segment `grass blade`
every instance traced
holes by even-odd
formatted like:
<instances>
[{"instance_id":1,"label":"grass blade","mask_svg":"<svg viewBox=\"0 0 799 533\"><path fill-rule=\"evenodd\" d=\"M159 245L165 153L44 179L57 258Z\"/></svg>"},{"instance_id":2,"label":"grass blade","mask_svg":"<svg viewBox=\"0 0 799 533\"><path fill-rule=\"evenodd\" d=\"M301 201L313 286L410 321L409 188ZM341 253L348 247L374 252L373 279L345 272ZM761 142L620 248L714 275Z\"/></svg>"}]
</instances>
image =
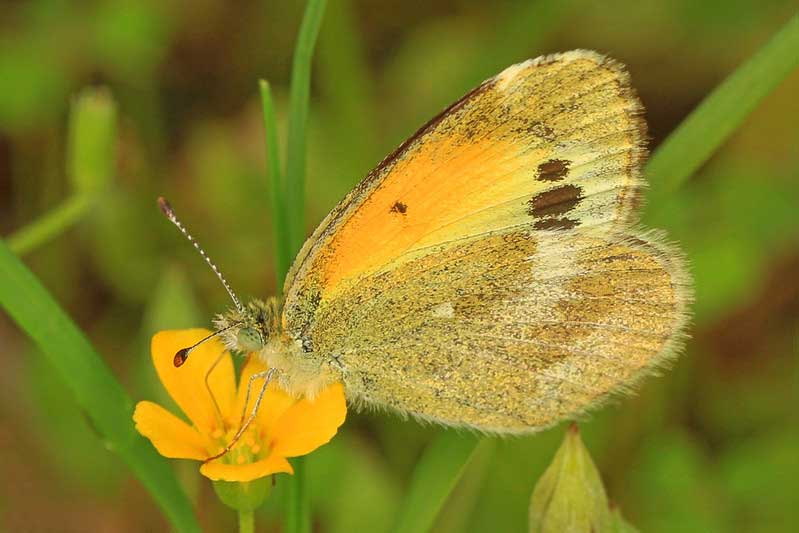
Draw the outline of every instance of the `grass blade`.
<instances>
[{"instance_id":1,"label":"grass blade","mask_svg":"<svg viewBox=\"0 0 799 533\"><path fill-rule=\"evenodd\" d=\"M799 14L795 14L756 54L740 67L710 94L678 127L653 154L646 168L646 175L655 195L674 191L705 163L717 148L726 140L767 95L779 85L799 64Z\"/></svg>"},{"instance_id":2,"label":"grass blade","mask_svg":"<svg viewBox=\"0 0 799 533\"><path fill-rule=\"evenodd\" d=\"M481 439L476 434L462 433L450 430L442 430L425 451L415 469L409 490L402 505L394 533L421 533L430 530L438 514L463 472Z\"/></svg>"},{"instance_id":3,"label":"grass blade","mask_svg":"<svg viewBox=\"0 0 799 533\"><path fill-rule=\"evenodd\" d=\"M260 80L259 85L263 111L265 139L267 154L267 175L270 193L270 204L272 215L273 236L275 243L275 253L276 289L278 297L282 292L284 279L291 262L291 250L287 228L286 212L286 202L284 184L281 173L277 132L277 127L270 85L266 80Z\"/></svg>"},{"instance_id":4,"label":"grass blade","mask_svg":"<svg viewBox=\"0 0 799 533\"><path fill-rule=\"evenodd\" d=\"M30 270L15 256L4 242L0 239L0 304L26 333L35 341L52 366L67 384L79 406L83 409L108 446L120 455L151 494L177 530L183 532L196 532L200 531L187 497L176 481L168 465L143 438L135 432L132 420L133 403L84 335L54 300Z\"/></svg>"},{"instance_id":5,"label":"grass blade","mask_svg":"<svg viewBox=\"0 0 799 533\"><path fill-rule=\"evenodd\" d=\"M306 158L306 129L308 117L312 56L324 13L326 0L309 0L303 17L295 50L293 60L290 95L290 107L287 142L286 181L286 192L289 240L292 254L296 254L304 242L304 205Z\"/></svg>"},{"instance_id":6,"label":"grass blade","mask_svg":"<svg viewBox=\"0 0 799 533\"><path fill-rule=\"evenodd\" d=\"M292 69L287 147L285 208L287 225L283 230L288 232L290 255L297 254L304 241L304 209L306 154L306 130L309 106L312 57L326 5L326 0L309 0L304 13L294 54ZM306 486L306 466L304 457L298 457L293 462L295 474L290 478L286 512L286 533L310 533L310 508ZM285 274L278 273L278 278L283 279Z\"/></svg>"}]
</instances>

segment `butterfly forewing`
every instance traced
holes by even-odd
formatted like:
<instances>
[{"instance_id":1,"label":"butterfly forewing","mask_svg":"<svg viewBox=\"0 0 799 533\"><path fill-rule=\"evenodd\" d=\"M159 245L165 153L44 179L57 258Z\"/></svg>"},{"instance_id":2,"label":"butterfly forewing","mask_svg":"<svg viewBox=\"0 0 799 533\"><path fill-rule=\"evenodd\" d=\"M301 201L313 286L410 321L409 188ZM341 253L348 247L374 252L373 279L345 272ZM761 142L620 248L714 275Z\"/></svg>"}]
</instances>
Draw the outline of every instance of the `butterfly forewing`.
<instances>
[{"instance_id":1,"label":"butterfly forewing","mask_svg":"<svg viewBox=\"0 0 799 533\"><path fill-rule=\"evenodd\" d=\"M335 291L342 282L367 274L413 250L496 229L525 225L537 230L563 229L626 220L640 182L640 165L644 128L637 99L632 95L628 77L618 64L591 52L579 51L536 59L513 66L479 86L415 134L352 191L321 224L297 259L286 282L287 300L292 301L295 278L313 276L319 289L326 294Z\"/></svg>"}]
</instances>

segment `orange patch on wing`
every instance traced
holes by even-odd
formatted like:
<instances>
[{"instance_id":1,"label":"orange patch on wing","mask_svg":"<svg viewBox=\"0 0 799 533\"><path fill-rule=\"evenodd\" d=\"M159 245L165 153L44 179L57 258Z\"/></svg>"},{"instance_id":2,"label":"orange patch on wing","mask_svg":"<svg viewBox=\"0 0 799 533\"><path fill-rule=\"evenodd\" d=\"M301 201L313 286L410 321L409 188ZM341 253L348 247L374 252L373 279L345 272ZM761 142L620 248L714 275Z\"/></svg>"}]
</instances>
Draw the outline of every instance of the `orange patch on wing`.
<instances>
[{"instance_id":1,"label":"orange patch on wing","mask_svg":"<svg viewBox=\"0 0 799 533\"><path fill-rule=\"evenodd\" d=\"M525 147L510 140L489 139L472 141L456 133L449 137L437 132L432 138L427 138L420 147L396 162L388 177L335 233L331 242L335 255L323 263L325 288L330 291L342 280L370 273L400 257L404 253L425 246L430 246L473 234L475 224L481 232L501 227L512 221L507 208L492 211L492 207L511 203L510 209L523 212L526 200L520 197L540 187L533 178L517 171L531 159L540 159L542 151L534 150L519 156Z\"/></svg>"}]
</instances>

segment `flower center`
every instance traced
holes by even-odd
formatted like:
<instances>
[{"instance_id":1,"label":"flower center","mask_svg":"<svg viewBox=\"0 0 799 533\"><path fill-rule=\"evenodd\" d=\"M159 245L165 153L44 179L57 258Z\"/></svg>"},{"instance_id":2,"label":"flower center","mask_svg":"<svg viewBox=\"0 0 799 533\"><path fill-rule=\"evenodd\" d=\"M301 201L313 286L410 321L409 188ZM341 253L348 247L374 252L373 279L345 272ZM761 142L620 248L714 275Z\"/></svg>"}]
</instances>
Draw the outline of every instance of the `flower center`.
<instances>
[{"instance_id":1,"label":"flower center","mask_svg":"<svg viewBox=\"0 0 799 533\"><path fill-rule=\"evenodd\" d=\"M264 457L267 451L263 444L264 440L259 429L256 424L252 424L245 432L228 452L223 456L219 460L227 464L245 464L254 462ZM215 455L223 452L236 435L238 428L231 428L224 431L218 428L212 432L211 436L213 440L212 449L209 450L211 455Z\"/></svg>"}]
</instances>

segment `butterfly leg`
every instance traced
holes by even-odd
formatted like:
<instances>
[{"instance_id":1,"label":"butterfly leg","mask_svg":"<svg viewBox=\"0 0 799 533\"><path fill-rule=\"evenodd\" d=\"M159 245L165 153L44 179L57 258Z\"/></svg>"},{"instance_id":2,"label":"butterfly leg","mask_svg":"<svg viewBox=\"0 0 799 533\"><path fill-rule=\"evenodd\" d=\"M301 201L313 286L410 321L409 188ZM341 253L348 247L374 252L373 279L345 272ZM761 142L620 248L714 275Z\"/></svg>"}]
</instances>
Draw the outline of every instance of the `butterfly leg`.
<instances>
[{"instance_id":1,"label":"butterfly leg","mask_svg":"<svg viewBox=\"0 0 799 533\"><path fill-rule=\"evenodd\" d=\"M206 463L221 457L230 451L235 445L248 428L255 418L258 412L262 400L267 388L273 377L276 370L274 368L266 371L253 374L249 379L241 419L240 426L237 432L224 449L219 453L203 461ZM252 386L257 379L264 379L263 384L255 401L252 411L245 421L246 410L248 405Z\"/></svg>"},{"instance_id":2,"label":"butterfly leg","mask_svg":"<svg viewBox=\"0 0 799 533\"><path fill-rule=\"evenodd\" d=\"M224 418L218 403L213 392L211 388L209 379L211 374L215 368L220 362L227 354L227 352L222 352L216 359L209 368L206 373L204 380L206 388L211 398L215 408L218 418L222 425L224 425Z\"/></svg>"}]
</instances>

